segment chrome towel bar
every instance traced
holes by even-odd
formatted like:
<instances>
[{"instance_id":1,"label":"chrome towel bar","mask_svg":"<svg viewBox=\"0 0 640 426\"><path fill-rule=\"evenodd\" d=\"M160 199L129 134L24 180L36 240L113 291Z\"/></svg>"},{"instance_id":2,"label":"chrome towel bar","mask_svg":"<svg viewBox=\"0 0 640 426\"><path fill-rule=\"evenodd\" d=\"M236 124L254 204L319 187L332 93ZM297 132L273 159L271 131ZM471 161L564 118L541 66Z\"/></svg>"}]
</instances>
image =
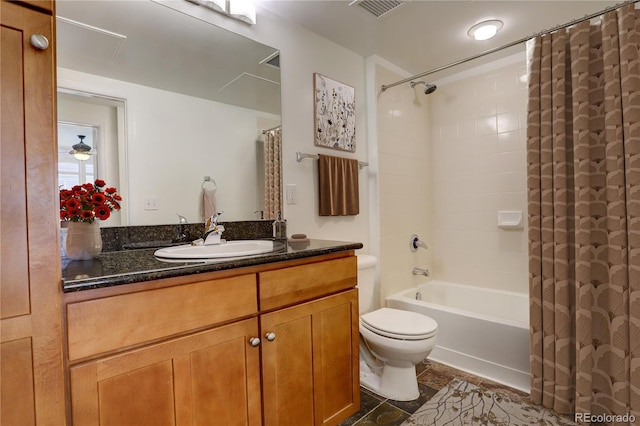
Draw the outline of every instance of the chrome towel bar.
<instances>
[{"instance_id":1,"label":"chrome towel bar","mask_svg":"<svg viewBox=\"0 0 640 426\"><path fill-rule=\"evenodd\" d=\"M303 159L308 158L318 159L319 157L318 155L314 154L305 153L298 151L296 153L296 158L297 162L301 162ZM359 169L363 169L363 168L368 166L370 164L367 162L358 161L358 163Z\"/></svg>"}]
</instances>

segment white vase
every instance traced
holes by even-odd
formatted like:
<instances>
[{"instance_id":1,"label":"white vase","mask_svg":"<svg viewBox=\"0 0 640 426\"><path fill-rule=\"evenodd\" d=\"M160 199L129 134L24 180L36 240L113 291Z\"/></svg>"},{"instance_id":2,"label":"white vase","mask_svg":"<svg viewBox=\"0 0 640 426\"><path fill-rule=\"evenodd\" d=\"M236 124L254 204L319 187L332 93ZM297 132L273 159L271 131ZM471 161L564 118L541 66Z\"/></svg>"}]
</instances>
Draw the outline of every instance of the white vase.
<instances>
[{"instance_id":1,"label":"white vase","mask_svg":"<svg viewBox=\"0 0 640 426\"><path fill-rule=\"evenodd\" d=\"M98 256L102 250L102 240L100 232L100 227L98 222L94 221L93 223L81 222L70 222L68 225L65 247L67 257L74 260L89 260Z\"/></svg>"}]
</instances>

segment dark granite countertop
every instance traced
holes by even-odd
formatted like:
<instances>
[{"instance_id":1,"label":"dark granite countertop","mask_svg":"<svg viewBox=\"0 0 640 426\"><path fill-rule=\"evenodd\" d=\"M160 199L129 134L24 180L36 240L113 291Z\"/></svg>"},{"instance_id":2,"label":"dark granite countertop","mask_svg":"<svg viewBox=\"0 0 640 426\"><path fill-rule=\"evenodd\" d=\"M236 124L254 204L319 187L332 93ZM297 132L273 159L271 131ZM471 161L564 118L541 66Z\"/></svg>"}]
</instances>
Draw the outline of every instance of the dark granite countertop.
<instances>
[{"instance_id":1,"label":"dark granite countertop","mask_svg":"<svg viewBox=\"0 0 640 426\"><path fill-rule=\"evenodd\" d=\"M363 243L345 242L313 239L306 243L288 243L284 241L276 243L276 249L272 252L259 255L203 261L190 262L176 261L162 261L154 256L155 249L144 249L104 252L96 259L85 261L74 261L67 258L62 258L62 268L63 288L64 292L70 292L160 279L243 267L296 259L358 249L363 247Z\"/></svg>"}]
</instances>

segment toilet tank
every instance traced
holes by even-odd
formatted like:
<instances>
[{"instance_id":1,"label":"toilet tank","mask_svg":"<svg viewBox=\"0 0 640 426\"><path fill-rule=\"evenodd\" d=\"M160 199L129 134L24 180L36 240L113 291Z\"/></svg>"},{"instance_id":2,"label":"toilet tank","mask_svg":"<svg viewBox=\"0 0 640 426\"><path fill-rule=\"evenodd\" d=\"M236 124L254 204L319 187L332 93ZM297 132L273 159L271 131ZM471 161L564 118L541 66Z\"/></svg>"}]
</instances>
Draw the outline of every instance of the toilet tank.
<instances>
[{"instance_id":1,"label":"toilet tank","mask_svg":"<svg viewBox=\"0 0 640 426\"><path fill-rule=\"evenodd\" d=\"M375 272L377 261L376 257L369 255L357 255L357 262L358 274L357 283L359 298L359 311L361 314L370 311L374 305L374 294Z\"/></svg>"}]
</instances>

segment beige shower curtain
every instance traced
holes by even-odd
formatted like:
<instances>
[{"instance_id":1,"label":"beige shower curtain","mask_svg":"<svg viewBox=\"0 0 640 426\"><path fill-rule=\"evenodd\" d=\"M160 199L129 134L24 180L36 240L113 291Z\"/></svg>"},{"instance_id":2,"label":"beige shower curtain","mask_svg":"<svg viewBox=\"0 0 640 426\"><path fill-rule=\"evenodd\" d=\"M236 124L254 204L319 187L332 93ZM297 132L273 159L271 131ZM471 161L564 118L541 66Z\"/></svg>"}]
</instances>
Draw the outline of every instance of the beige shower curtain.
<instances>
[{"instance_id":1,"label":"beige shower curtain","mask_svg":"<svg viewBox=\"0 0 640 426\"><path fill-rule=\"evenodd\" d=\"M282 211L282 188L281 139L281 126L266 132L264 144L264 163L265 183L264 192L265 198L264 215L264 219L277 219L278 213Z\"/></svg>"},{"instance_id":2,"label":"beige shower curtain","mask_svg":"<svg viewBox=\"0 0 640 426\"><path fill-rule=\"evenodd\" d=\"M588 22L531 40L528 45L529 87L528 125L528 161L531 351L531 400L562 413L634 415L640 423L640 39L640 16L632 4L603 15L601 22L592 25Z\"/></svg>"}]
</instances>

